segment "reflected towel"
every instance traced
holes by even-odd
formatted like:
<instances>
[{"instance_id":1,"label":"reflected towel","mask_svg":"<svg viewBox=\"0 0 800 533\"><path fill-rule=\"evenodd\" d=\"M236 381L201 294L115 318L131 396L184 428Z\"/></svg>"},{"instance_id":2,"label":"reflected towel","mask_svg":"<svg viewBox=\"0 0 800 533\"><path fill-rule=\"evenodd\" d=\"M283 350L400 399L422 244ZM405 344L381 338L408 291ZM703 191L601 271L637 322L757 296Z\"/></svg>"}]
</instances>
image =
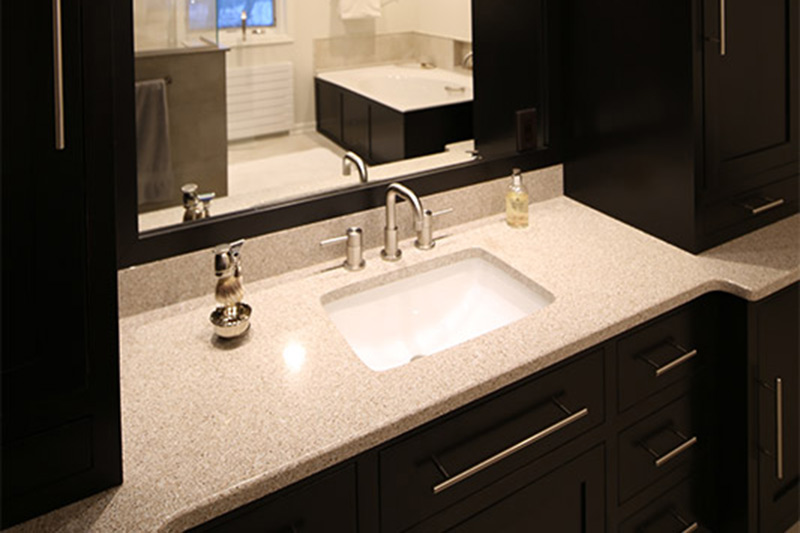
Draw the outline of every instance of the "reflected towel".
<instances>
[{"instance_id":1,"label":"reflected towel","mask_svg":"<svg viewBox=\"0 0 800 533\"><path fill-rule=\"evenodd\" d=\"M137 142L138 194L138 204L168 201L173 194L174 184L171 155L167 98L167 86L164 79L135 82Z\"/></svg>"},{"instance_id":2,"label":"reflected towel","mask_svg":"<svg viewBox=\"0 0 800 533\"><path fill-rule=\"evenodd\" d=\"M340 15L343 20L361 19L368 18L376 18L381 16L381 4L380 0L339 0Z\"/></svg>"}]
</instances>

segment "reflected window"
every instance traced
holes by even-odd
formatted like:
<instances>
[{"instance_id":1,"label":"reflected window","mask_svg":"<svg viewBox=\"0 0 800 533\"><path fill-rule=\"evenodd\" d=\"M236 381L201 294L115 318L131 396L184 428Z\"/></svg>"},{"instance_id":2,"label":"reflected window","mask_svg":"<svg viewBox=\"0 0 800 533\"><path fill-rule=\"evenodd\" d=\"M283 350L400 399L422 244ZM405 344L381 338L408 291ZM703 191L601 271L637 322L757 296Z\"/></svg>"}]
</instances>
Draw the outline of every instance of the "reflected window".
<instances>
[{"instance_id":1,"label":"reflected window","mask_svg":"<svg viewBox=\"0 0 800 533\"><path fill-rule=\"evenodd\" d=\"M206 0L190 0L188 5L189 9L189 28L193 30L206 29L215 25L214 18L216 14L216 27L220 29L237 28L242 27L242 13L246 13L246 27L276 27L275 0L216 0L216 13L214 13L213 3Z\"/></svg>"}]
</instances>

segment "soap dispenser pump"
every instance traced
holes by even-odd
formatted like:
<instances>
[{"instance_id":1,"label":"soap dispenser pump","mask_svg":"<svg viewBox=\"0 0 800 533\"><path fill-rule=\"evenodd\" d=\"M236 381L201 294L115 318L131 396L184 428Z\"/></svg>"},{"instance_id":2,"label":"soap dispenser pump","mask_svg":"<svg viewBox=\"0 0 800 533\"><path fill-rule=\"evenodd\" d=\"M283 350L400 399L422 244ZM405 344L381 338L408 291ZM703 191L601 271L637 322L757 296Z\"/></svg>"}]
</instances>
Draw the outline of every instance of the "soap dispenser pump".
<instances>
[{"instance_id":1,"label":"soap dispenser pump","mask_svg":"<svg viewBox=\"0 0 800 533\"><path fill-rule=\"evenodd\" d=\"M509 226L513 228L524 228L528 227L529 221L529 196L523 184L521 170L515 167L512 172L512 179L506 193L506 221Z\"/></svg>"}]
</instances>

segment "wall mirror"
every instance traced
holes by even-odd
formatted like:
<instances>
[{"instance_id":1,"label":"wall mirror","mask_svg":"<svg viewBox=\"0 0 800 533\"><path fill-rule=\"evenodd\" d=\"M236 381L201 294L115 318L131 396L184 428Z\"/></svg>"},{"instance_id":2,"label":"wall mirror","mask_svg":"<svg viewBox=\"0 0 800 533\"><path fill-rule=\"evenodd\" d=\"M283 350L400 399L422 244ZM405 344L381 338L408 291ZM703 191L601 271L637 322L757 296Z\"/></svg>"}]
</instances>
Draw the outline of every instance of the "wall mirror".
<instances>
[{"instance_id":1,"label":"wall mirror","mask_svg":"<svg viewBox=\"0 0 800 533\"><path fill-rule=\"evenodd\" d=\"M492 2L488 0L372 0L354 14L336 0L133 0L129 23L116 29L129 35L133 50L125 58L130 66L128 98L120 100L120 114L129 119L123 136L127 157L135 170L122 170L118 191L119 265L126 266L213 245L224 240L255 235L379 205L387 180L410 181L420 194L428 194L508 173L512 165L532 168L557 162L556 94L552 69L559 46L546 30L559 17L545 2ZM525 30L514 39L513 25Z\"/></svg>"}]
</instances>

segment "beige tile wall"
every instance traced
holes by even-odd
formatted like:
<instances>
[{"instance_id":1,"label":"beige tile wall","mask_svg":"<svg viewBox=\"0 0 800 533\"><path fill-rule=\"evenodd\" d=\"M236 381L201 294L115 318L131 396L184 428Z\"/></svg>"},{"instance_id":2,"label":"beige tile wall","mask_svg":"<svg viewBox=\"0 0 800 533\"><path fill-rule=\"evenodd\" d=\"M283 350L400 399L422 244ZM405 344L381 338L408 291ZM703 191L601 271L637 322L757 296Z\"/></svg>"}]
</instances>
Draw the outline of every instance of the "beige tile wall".
<instances>
[{"instance_id":1,"label":"beige tile wall","mask_svg":"<svg viewBox=\"0 0 800 533\"><path fill-rule=\"evenodd\" d=\"M451 69L460 62L460 57L456 62L457 51L469 45L452 39L428 35L416 32L404 32L388 34L363 34L339 36L314 40L313 47L315 69L319 71L403 62L427 62L441 68Z\"/></svg>"}]
</instances>

